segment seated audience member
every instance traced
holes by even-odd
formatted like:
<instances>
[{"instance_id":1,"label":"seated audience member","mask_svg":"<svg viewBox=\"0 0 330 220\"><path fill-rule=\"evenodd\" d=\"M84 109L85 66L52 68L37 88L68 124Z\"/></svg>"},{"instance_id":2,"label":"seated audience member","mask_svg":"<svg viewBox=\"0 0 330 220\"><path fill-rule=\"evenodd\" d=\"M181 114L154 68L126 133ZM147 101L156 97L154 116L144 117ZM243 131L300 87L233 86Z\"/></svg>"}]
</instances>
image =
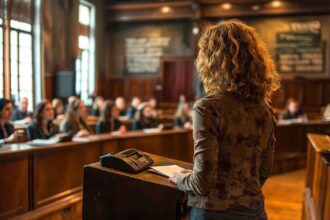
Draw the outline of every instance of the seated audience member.
<instances>
[{"instance_id":1,"label":"seated audience member","mask_svg":"<svg viewBox=\"0 0 330 220\"><path fill-rule=\"evenodd\" d=\"M127 112L127 116L131 119L133 119L138 107L141 103L141 101L138 97L134 97L132 100L131 105L128 109Z\"/></svg>"},{"instance_id":2,"label":"seated audience member","mask_svg":"<svg viewBox=\"0 0 330 220\"><path fill-rule=\"evenodd\" d=\"M159 124L157 119L154 117L153 113L153 109L149 104L145 104L136 112L132 125L132 130L139 130L151 128L157 128Z\"/></svg>"},{"instance_id":3,"label":"seated audience member","mask_svg":"<svg viewBox=\"0 0 330 220\"><path fill-rule=\"evenodd\" d=\"M27 127L27 136L29 140L40 139L48 139L52 137L57 134L59 130L57 124L56 126L53 122L54 118L54 110L52 104L48 101L44 101L40 103L37 106L35 113L34 121Z\"/></svg>"},{"instance_id":4,"label":"seated audience member","mask_svg":"<svg viewBox=\"0 0 330 220\"><path fill-rule=\"evenodd\" d=\"M279 118L281 120L291 120L306 121L307 119L306 115L305 115L300 107L300 105L298 101L294 99L289 99L287 102L286 109L282 112L280 113Z\"/></svg>"},{"instance_id":5,"label":"seated audience member","mask_svg":"<svg viewBox=\"0 0 330 220\"><path fill-rule=\"evenodd\" d=\"M74 101L78 100L80 99L76 96L70 96L67 98L68 104L69 104L73 102Z\"/></svg>"},{"instance_id":6,"label":"seated audience member","mask_svg":"<svg viewBox=\"0 0 330 220\"><path fill-rule=\"evenodd\" d=\"M54 118L57 119L55 118L60 117L64 116L63 105L63 103L60 99L56 98L54 100L53 98L52 104L54 111Z\"/></svg>"},{"instance_id":7,"label":"seated audience member","mask_svg":"<svg viewBox=\"0 0 330 220\"><path fill-rule=\"evenodd\" d=\"M156 105L158 105L157 100L156 98L151 98L148 102L148 103L151 107L152 109L152 113L155 118L159 117L157 116L159 115L157 114L162 112L158 111L160 112L157 111L158 106Z\"/></svg>"},{"instance_id":8,"label":"seated audience member","mask_svg":"<svg viewBox=\"0 0 330 220\"><path fill-rule=\"evenodd\" d=\"M118 120L119 112L118 108L108 101L107 100L104 104L102 109L100 118L96 125L96 133L98 134L105 133L109 133L113 131L118 131L124 132L126 131L126 127L120 124L122 123Z\"/></svg>"},{"instance_id":9,"label":"seated audience member","mask_svg":"<svg viewBox=\"0 0 330 220\"><path fill-rule=\"evenodd\" d=\"M65 132L67 133L72 132L75 136L80 137L87 136L91 134L91 131L88 126L85 120L86 114L86 110L83 102L78 99L75 100L69 103L63 122L61 123L60 130L61 132Z\"/></svg>"},{"instance_id":10,"label":"seated audience member","mask_svg":"<svg viewBox=\"0 0 330 220\"><path fill-rule=\"evenodd\" d=\"M120 116L126 116L126 106L125 99L122 97L117 97L115 101L115 105L116 105L120 112Z\"/></svg>"},{"instance_id":11,"label":"seated audience member","mask_svg":"<svg viewBox=\"0 0 330 220\"><path fill-rule=\"evenodd\" d=\"M99 96L97 96L94 101L93 104L91 114L95 116L100 116L100 113L104 103L104 101L103 97Z\"/></svg>"},{"instance_id":12,"label":"seated audience member","mask_svg":"<svg viewBox=\"0 0 330 220\"><path fill-rule=\"evenodd\" d=\"M19 109L14 110L13 114L12 115L12 120L15 121L22 121L22 123L27 123L32 121L32 113L28 111L28 105L29 103L28 98L24 97L20 100L20 102L18 108Z\"/></svg>"},{"instance_id":13,"label":"seated audience member","mask_svg":"<svg viewBox=\"0 0 330 220\"><path fill-rule=\"evenodd\" d=\"M17 139L17 134L15 131L13 124L10 123L11 118L12 114L12 109L13 107L12 102L6 99L2 98L0 98L0 142L3 143L8 143L15 142Z\"/></svg>"},{"instance_id":14,"label":"seated audience member","mask_svg":"<svg viewBox=\"0 0 330 220\"><path fill-rule=\"evenodd\" d=\"M174 119L174 124L176 127L180 127L191 128L192 126L192 117L191 119L192 114L190 108L189 103L185 102L180 102L177 109Z\"/></svg>"}]
</instances>

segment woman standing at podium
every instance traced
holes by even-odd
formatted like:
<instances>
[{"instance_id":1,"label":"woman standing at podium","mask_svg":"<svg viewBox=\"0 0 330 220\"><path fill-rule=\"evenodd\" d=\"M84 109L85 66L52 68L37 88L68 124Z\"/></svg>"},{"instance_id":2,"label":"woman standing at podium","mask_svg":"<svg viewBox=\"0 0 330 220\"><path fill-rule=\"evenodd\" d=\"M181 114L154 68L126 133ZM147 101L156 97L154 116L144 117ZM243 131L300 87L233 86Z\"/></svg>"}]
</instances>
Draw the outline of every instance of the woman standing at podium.
<instances>
[{"instance_id":1,"label":"woman standing at podium","mask_svg":"<svg viewBox=\"0 0 330 220\"><path fill-rule=\"evenodd\" d=\"M195 220L212 219L263 220L267 218L264 208L264 199L261 188L271 172L274 150L274 129L275 125L272 110L269 104L272 93L279 88L279 80L272 61L263 42L258 37L254 29L236 20L229 20L212 25L208 25L202 34L198 44L199 51L196 64L200 77L207 95L196 102L193 109L194 165L192 172L170 176L170 181L177 184L178 188L188 193L188 205L192 207L189 218Z\"/></svg>"}]
</instances>

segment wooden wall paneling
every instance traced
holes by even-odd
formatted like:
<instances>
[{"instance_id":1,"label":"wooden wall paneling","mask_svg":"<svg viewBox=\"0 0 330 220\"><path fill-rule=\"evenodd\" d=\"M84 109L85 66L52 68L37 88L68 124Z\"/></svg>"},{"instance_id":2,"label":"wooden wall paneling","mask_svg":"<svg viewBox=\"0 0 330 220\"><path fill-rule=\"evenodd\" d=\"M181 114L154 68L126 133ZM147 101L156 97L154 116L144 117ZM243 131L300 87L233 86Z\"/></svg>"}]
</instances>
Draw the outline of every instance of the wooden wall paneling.
<instances>
[{"instance_id":1,"label":"wooden wall paneling","mask_svg":"<svg viewBox=\"0 0 330 220\"><path fill-rule=\"evenodd\" d=\"M194 86L193 63L193 57L165 57L161 59L160 73L162 88L162 97L161 101L166 102L178 102L180 94L184 94L186 96L186 100L190 101L194 100Z\"/></svg>"},{"instance_id":2,"label":"wooden wall paneling","mask_svg":"<svg viewBox=\"0 0 330 220\"><path fill-rule=\"evenodd\" d=\"M330 103L330 80L326 80L326 83L324 83L323 88L323 103L321 104L325 105L329 103Z\"/></svg>"},{"instance_id":3,"label":"wooden wall paneling","mask_svg":"<svg viewBox=\"0 0 330 220\"><path fill-rule=\"evenodd\" d=\"M119 96L123 96L129 103L133 97L137 96L144 100L148 99L155 96L155 90L157 83L158 85L159 77L150 76L150 77L146 76L140 77L133 77L129 76L131 77L127 77L111 78L109 80L108 87L109 95L106 97L109 98L114 99Z\"/></svg>"},{"instance_id":4,"label":"wooden wall paneling","mask_svg":"<svg viewBox=\"0 0 330 220\"><path fill-rule=\"evenodd\" d=\"M54 98L55 94L55 86L54 88L55 82L55 77L53 75L49 74L46 74L44 80L45 88L44 92L45 91L44 97L47 99L52 100L50 99Z\"/></svg>"},{"instance_id":5,"label":"wooden wall paneling","mask_svg":"<svg viewBox=\"0 0 330 220\"><path fill-rule=\"evenodd\" d=\"M26 213L29 209L29 171L29 158L28 153L25 153L17 155L11 155L7 157L0 160L0 219L8 219L19 214Z\"/></svg>"},{"instance_id":6,"label":"wooden wall paneling","mask_svg":"<svg viewBox=\"0 0 330 220\"><path fill-rule=\"evenodd\" d=\"M306 80L303 84L303 106L306 108L310 108L312 109L316 107L322 106L323 102L323 84L321 81L317 81L311 80L313 81L308 81Z\"/></svg>"},{"instance_id":7,"label":"wooden wall paneling","mask_svg":"<svg viewBox=\"0 0 330 220\"><path fill-rule=\"evenodd\" d=\"M192 1L186 1L168 2L150 3L146 3L130 4L124 3L110 4L106 7L107 15L107 19L108 23L115 22L143 21L158 20L184 19L192 18L193 14ZM162 11L162 7L169 7L169 11L165 12Z\"/></svg>"},{"instance_id":8,"label":"wooden wall paneling","mask_svg":"<svg viewBox=\"0 0 330 220\"><path fill-rule=\"evenodd\" d=\"M87 143L85 144L48 150L46 151L34 152L34 171L33 175L34 189L34 208L40 207L60 199L66 196L79 192L81 189L83 178L83 166L94 162L98 161L101 153L101 148L100 143Z\"/></svg>"},{"instance_id":9,"label":"wooden wall paneling","mask_svg":"<svg viewBox=\"0 0 330 220\"><path fill-rule=\"evenodd\" d=\"M300 0L295 2L291 1L281 1L281 7L276 8L271 6L271 1L265 2L246 1L237 3L238 2L228 1L226 2L233 2L232 6L230 10L226 10L221 7L224 2L218 2L210 4L201 4L201 14L202 18L228 17L250 17L280 15L288 15L311 14L326 14L330 13L330 2L326 1L322 3L316 1L314 2L306 2L305 1L303 5ZM253 10L252 6L258 3L261 7L261 10Z\"/></svg>"},{"instance_id":10,"label":"wooden wall paneling","mask_svg":"<svg viewBox=\"0 0 330 220\"><path fill-rule=\"evenodd\" d=\"M189 162L192 162L193 154L193 150L192 133L178 133L175 135L170 135L154 136L150 136L142 138L128 138L120 140L119 144L119 148L124 149L132 148L136 148L149 153L156 154L181 160ZM186 151L181 151L183 147Z\"/></svg>"}]
</instances>

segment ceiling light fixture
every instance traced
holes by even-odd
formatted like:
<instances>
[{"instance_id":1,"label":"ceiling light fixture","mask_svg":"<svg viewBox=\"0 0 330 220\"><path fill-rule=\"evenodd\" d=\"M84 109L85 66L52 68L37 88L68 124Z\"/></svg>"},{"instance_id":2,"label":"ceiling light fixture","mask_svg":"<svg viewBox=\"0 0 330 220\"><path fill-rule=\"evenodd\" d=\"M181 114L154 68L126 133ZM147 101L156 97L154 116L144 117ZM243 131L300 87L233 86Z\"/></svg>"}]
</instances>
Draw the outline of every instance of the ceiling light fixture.
<instances>
[{"instance_id":1,"label":"ceiling light fixture","mask_svg":"<svg viewBox=\"0 0 330 220\"><path fill-rule=\"evenodd\" d=\"M230 10L232 7L233 6L229 3L225 3L220 6L225 10Z\"/></svg>"},{"instance_id":2,"label":"ceiling light fixture","mask_svg":"<svg viewBox=\"0 0 330 220\"><path fill-rule=\"evenodd\" d=\"M271 3L272 7L276 8L281 6L282 4L282 2L280 1L272 1Z\"/></svg>"},{"instance_id":3,"label":"ceiling light fixture","mask_svg":"<svg viewBox=\"0 0 330 220\"><path fill-rule=\"evenodd\" d=\"M255 11L260 10L261 6L260 8L260 5L254 5L250 8Z\"/></svg>"},{"instance_id":4,"label":"ceiling light fixture","mask_svg":"<svg viewBox=\"0 0 330 220\"><path fill-rule=\"evenodd\" d=\"M164 6L161 8L161 12L165 14L168 14L171 10L172 9L168 6Z\"/></svg>"}]
</instances>

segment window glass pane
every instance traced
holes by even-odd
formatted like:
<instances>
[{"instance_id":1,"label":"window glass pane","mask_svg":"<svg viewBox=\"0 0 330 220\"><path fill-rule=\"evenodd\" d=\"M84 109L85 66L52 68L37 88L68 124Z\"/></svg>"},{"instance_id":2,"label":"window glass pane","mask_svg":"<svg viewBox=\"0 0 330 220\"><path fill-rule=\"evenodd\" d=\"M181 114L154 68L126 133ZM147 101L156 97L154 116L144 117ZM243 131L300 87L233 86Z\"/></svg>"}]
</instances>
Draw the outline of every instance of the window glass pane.
<instances>
[{"instance_id":1,"label":"window glass pane","mask_svg":"<svg viewBox=\"0 0 330 220\"><path fill-rule=\"evenodd\" d=\"M20 47L19 50L19 61L22 62L26 63L30 63L31 66L32 60L32 48L25 48Z\"/></svg>"},{"instance_id":2,"label":"window glass pane","mask_svg":"<svg viewBox=\"0 0 330 220\"><path fill-rule=\"evenodd\" d=\"M94 34L94 29L95 29L93 21L95 16L94 6L89 4L88 5L81 1L79 8L79 21L84 27L79 34L78 40L78 44L80 49L80 55L76 62L76 92L80 94L81 99L88 103L90 99L89 96L93 91L95 87L94 83L95 81L95 75L94 71L95 61L94 55L95 57L94 49L95 45ZM90 33L87 37L83 30L88 29Z\"/></svg>"},{"instance_id":3,"label":"window glass pane","mask_svg":"<svg viewBox=\"0 0 330 220\"><path fill-rule=\"evenodd\" d=\"M90 8L89 10L88 6L80 4L79 9L79 22L82 24L86 25L90 25Z\"/></svg>"},{"instance_id":4,"label":"window glass pane","mask_svg":"<svg viewBox=\"0 0 330 220\"><path fill-rule=\"evenodd\" d=\"M31 24L26 23L24 22L20 22L15 20L11 20L10 23L10 27L14 29L22 30L30 32L32 29L32 28Z\"/></svg>"},{"instance_id":5,"label":"window glass pane","mask_svg":"<svg viewBox=\"0 0 330 220\"><path fill-rule=\"evenodd\" d=\"M18 90L18 82L17 75L11 75L11 90L15 90L14 91Z\"/></svg>"},{"instance_id":6,"label":"window glass pane","mask_svg":"<svg viewBox=\"0 0 330 220\"><path fill-rule=\"evenodd\" d=\"M20 90L22 91L25 90L25 91L28 90L32 91L32 84L33 86L32 78L30 77L21 76L19 79Z\"/></svg>"},{"instance_id":7,"label":"window glass pane","mask_svg":"<svg viewBox=\"0 0 330 220\"><path fill-rule=\"evenodd\" d=\"M21 33L19 35L19 43L20 47L25 48L31 48L32 46L32 36L31 34Z\"/></svg>"},{"instance_id":8,"label":"window glass pane","mask_svg":"<svg viewBox=\"0 0 330 220\"><path fill-rule=\"evenodd\" d=\"M85 36L80 35L79 38L79 48L82 49L88 49L89 47L89 38Z\"/></svg>"},{"instance_id":9,"label":"window glass pane","mask_svg":"<svg viewBox=\"0 0 330 220\"><path fill-rule=\"evenodd\" d=\"M11 63L10 70L11 75L16 75L16 77L18 73L17 62L16 61L12 61L11 60L10 65Z\"/></svg>"},{"instance_id":10,"label":"window glass pane","mask_svg":"<svg viewBox=\"0 0 330 220\"><path fill-rule=\"evenodd\" d=\"M20 76L24 76L32 78L32 63L19 63L19 70Z\"/></svg>"},{"instance_id":11,"label":"window glass pane","mask_svg":"<svg viewBox=\"0 0 330 220\"><path fill-rule=\"evenodd\" d=\"M0 43L4 42L3 41L3 29L4 28L0 27Z\"/></svg>"},{"instance_id":12,"label":"window glass pane","mask_svg":"<svg viewBox=\"0 0 330 220\"><path fill-rule=\"evenodd\" d=\"M11 37L10 35L10 44L13 46L17 46L17 31L12 30L10 33Z\"/></svg>"}]
</instances>

